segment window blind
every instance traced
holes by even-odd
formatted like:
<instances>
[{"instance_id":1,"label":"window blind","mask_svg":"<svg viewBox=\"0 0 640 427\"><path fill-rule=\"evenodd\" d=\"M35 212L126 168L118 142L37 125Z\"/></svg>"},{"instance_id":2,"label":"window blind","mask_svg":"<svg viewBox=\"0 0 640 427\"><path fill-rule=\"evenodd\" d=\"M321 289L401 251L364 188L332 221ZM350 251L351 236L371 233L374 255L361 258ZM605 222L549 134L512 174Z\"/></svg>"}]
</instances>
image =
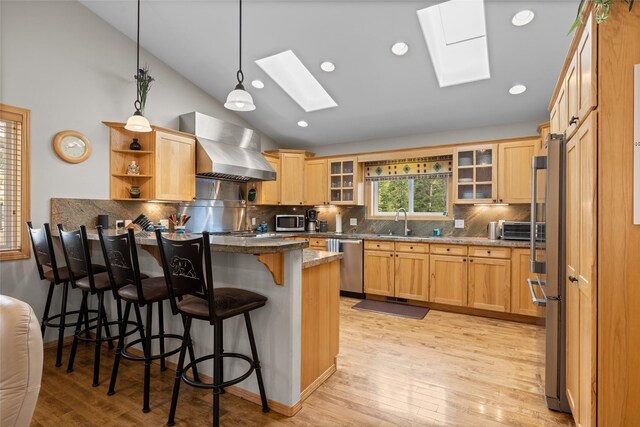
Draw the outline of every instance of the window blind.
<instances>
[{"instance_id":1,"label":"window blind","mask_svg":"<svg viewBox=\"0 0 640 427\"><path fill-rule=\"evenodd\" d=\"M0 104L0 259L16 259L28 257L29 253L29 243L25 223L29 216L28 159L28 139L29 111Z\"/></svg>"}]
</instances>

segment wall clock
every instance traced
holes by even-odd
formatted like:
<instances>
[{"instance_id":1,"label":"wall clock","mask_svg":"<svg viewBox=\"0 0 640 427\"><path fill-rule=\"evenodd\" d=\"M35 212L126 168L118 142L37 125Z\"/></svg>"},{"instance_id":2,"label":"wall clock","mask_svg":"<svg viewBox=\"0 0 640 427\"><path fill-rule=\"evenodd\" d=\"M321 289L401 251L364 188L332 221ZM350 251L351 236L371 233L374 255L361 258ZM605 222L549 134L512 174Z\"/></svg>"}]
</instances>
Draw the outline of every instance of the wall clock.
<instances>
[{"instance_id":1,"label":"wall clock","mask_svg":"<svg viewBox=\"0 0 640 427\"><path fill-rule=\"evenodd\" d=\"M69 163L79 163L85 161L91 155L91 146L87 138L80 132L72 130L66 130L56 134L53 140L53 147L56 154L63 160Z\"/></svg>"}]
</instances>

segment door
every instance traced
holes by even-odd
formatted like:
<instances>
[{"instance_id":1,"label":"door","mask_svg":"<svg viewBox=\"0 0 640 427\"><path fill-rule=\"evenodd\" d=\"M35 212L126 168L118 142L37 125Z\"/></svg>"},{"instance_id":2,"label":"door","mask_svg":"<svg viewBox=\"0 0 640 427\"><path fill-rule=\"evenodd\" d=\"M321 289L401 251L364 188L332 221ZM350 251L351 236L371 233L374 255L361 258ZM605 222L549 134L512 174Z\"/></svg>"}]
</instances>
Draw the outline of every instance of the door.
<instances>
[{"instance_id":1,"label":"door","mask_svg":"<svg viewBox=\"0 0 640 427\"><path fill-rule=\"evenodd\" d=\"M580 192L579 184L580 174L578 137L574 137L567 145L566 170L566 192L567 196L566 207L567 236L566 243L567 276L566 281L566 374L567 399L577 425L580 425L579 409L580 375L580 295L577 281L578 271L580 237L579 230L579 214Z\"/></svg>"},{"instance_id":2,"label":"door","mask_svg":"<svg viewBox=\"0 0 640 427\"><path fill-rule=\"evenodd\" d=\"M322 205L327 204L328 196L328 177L327 179L328 168L326 159L311 159L305 161L304 182L304 201L305 205Z\"/></svg>"},{"instance_id":3,"label":"door","mask_svg":"<svg viewBox=\"0 0 640 427\"><path fill-rule=\"evenodd\" d=\"M468 287L468 306L479 309L503 312L509 312L510 304L511 264L511 260L497 259L469 258Z\"/></svg>"},{"instance_id":4,"label":"door","mask_svg":"<svg viewBox=\"0 0 640 427\"><path fill-rule=\"evenodd\" d=\"M432 254L430 257L430 288L429 293L430 301L437 303L461 306L467 306L467 258L458 256L445 256Z\"/></svg>"},{"instance_id":5,"label":"door","mask_svg":"<svg viewBox=\"0 0 640 427\"><path fill-rule=\"evenodd\" d=\"M528 284L527 279L535 279L536 275L529 272L530 267L529 263L530 259L530 253L529 249L524 249L512 248L511 269L511 294L510 313L540 317L544 317L544 308L533 304ZM536 297L540 299L545 298L536 287Z\"/></svg>"},{"instance_id":6,"label":"door","mask_svg":"<svg viewBox=\"0 0 640 427\"><path fill-rule=\"evenodd\" d=\"M364 266L365 270L364 279L364 285L365 293L384 296L394 296L394 252L380 251L370 251L366 250L364 254Z\"/></svg>"},{"instance_id":7,"label":"door","mask_svg":"<svg viewBox=\"0 0 640 427\"><path fill-rule=\"evenodd\" d=\"M280 204L280 183L281 179L280 162L280 158L276 156L264 155L264 156L276 173L276 181L264 181L259 184L259 200L261 205L275 205Z\"/></svg>"},{"instance_id":8,"label":"door","mask_svg":"<svg viewBox=\"0 0 640 427\"><path fill-rule=\"evenodd\" d=\"M532 157L537 155L540 144L540 139L514 142L499 144L498 169L498 203L531 203L531 167Z\"/></svg>"},{"instance_id":9,"label":"door","mask_svg":"<svg viewBox=\"0 0 640 427\"><path fill-rule=\"evenodd\" d=\"M421 301L428 301L429 281L429 254L407 253L397 252L395 255L395 297Z\"/></svg>"},{"instance_id":10,"label":"door","mask_svg":"<svg viewBox=\"0 0 640 427\"><path fill-rule=\"evenodd\" d=\"M290 153L285 152L280 155L281 166L280 195L280 204L285 205L302 205L304 198L304 154Z\"/></svg>"},{"instance_id":11,"label":"door","mask_svg":"<svg viewBox=\"0 0 640 427\"><path fill-rule=\"evenodd\" d=\"M195 138L160 131L156 131L155 150L156 156L155 199L177 201L192 201L195 196Z\"/></svg>"}]
</instances>

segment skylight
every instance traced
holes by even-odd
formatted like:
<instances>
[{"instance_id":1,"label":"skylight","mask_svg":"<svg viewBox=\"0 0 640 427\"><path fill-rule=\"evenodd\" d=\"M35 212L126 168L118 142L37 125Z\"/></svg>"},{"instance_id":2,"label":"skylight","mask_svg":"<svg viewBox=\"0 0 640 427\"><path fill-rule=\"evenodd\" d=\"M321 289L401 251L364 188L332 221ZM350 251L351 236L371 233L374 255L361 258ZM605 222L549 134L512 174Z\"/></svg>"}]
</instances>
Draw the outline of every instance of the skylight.
<instances>
[{"instance_id":1,"label":"skylight","mask_svg":"<svg viewBox=\"0 0 640 427\"><path fill-rule=\"evenodd\" d=\"M310 112L335 107L338 105L300 60L290 49L272 56L256 60L255 63L270 77L306 112Z\"/></svg>"},{"instance_id":2,"label":"skylight","mask_svg":"<svg viewBox=\"0 0 640 427\"><path fill-rule=\"evenodd\" d=\"M438 80L440 87L462 84L490 78L484 6L483 0L452 0L416 11Z\"/></svg>"}]
</instances>

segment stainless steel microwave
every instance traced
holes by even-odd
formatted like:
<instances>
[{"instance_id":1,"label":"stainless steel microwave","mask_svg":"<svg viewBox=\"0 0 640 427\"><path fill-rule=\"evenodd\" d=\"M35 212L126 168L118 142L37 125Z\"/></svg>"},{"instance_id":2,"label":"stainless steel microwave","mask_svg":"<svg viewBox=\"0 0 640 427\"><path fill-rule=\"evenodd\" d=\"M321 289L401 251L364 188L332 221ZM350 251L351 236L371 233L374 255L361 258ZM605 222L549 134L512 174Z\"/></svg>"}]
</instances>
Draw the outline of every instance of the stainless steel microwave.
<instances>
[{"instance_id":1,"label":"stainless steel microwave","mask_svg":"<svg viewBox=\"0 0 640 427\"><path fill-rule=\"evenodd\" d=\"M305 215L276 215L275 224L275 231L305 231Z\"/></svg>"}]
</instances>

